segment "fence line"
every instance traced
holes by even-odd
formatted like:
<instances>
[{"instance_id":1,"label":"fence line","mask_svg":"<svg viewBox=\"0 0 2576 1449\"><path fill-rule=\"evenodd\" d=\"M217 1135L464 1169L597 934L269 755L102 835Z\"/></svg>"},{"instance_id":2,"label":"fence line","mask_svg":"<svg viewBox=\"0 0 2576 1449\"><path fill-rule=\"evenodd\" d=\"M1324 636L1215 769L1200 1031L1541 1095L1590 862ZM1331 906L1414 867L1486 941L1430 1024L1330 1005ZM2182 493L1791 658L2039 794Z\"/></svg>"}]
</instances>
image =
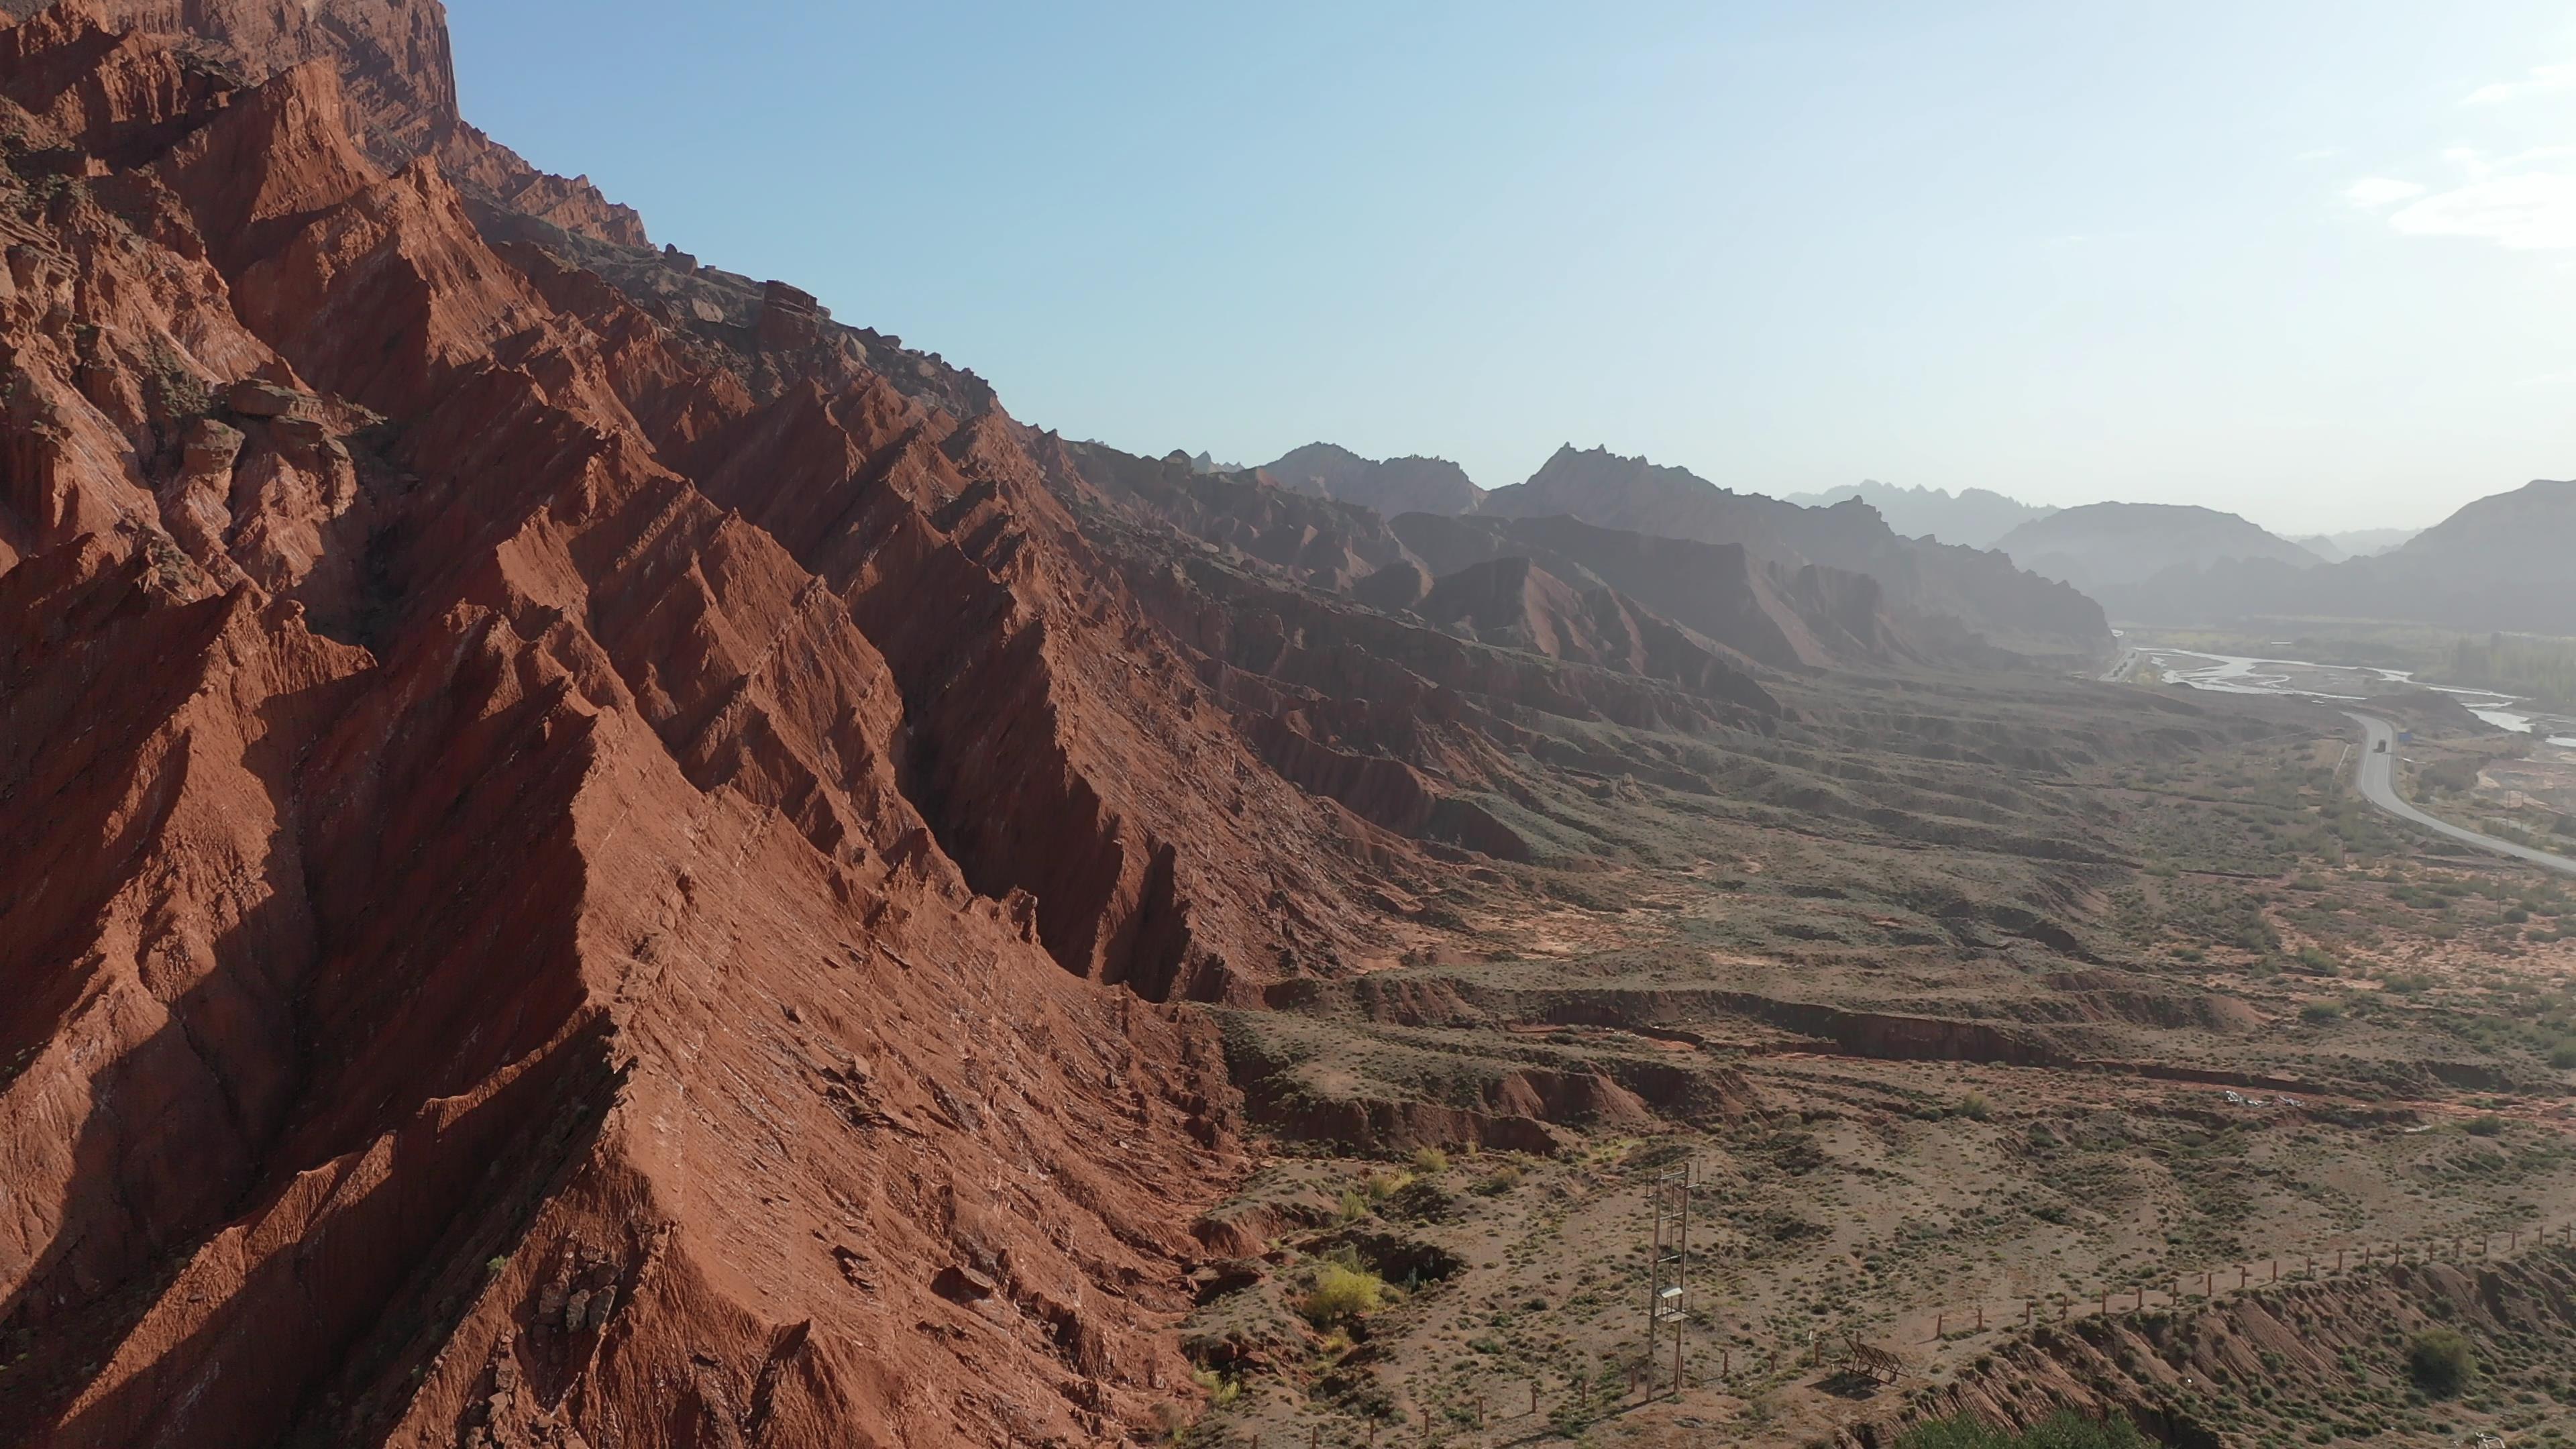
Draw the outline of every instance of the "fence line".
<instances>
[{"instance_id":1,"label":"fence line","mask_svg":"<svg viewBox=\"0 0 2576 1449\"><path fill-rule=\"evenodd\" d=\"M1473 1426L1436 1424L1431 1406L1419 1406L1420 1421L1355 1419L1336 1425L1310 1424L1300 1432L1229 1437L1227 1443L1268 1449L1368 1449L1414 1445L1509 1446L1550 1438L1558 1413L1603 1417L1632 1410L1693 1387L1730 1384L1742 1377L1765 1378L1785 1364L1819 1365L1825 1340L1820 1333L1793 1354L1772 1348L1738 1354L1731 1343L1701 1348L1696 1363L1628 1364L1623 1395L1597 1392L1591 1379L1571 1378L1549 1406L1539 1379L1526 1381L1528 1400L1479 1399L1473 1402ZM2023 1295L2006 1301L2019 1312L1987 1317L1982 1302L1960 1312L1934 1308L1935 1335L1920 1344L1935 1344L1993 1329L2142 1312L2161 1296L2169 1309L2208 1305L2279 1283L2325 1281L2363 1268L2406 1263L2489 1262L2544 1247L2576 1248L2576 1217L2522 1229L2508 1228L2489 1233L2386 1239L2330 1250L2337 1256L2305 1252L2232 1262L2226 1269L2177 1274L2163 1292L2143 1281L2121 1289L2097 1292L2080 1306L2060 1297L2055 1315L2042 1315L2039 1299ZM2223 1281L2229 1271L2239 1275L2235 1284Z\"/></svg>"},{"instance_id":2,"label":"fence line","mask_svg":"<svg viewBox=\"0 0 2576 1449\"><path fill-rule=\"evenodd\" d=\"M2219 1268L2171 1270L2155 1278L2135 1278L2120 1288L2096 1288L2079 1299L2070 1294L2024 1295L1916 1311L1914 1318L1930 1313L1933 1331L1915 1342L1930 1344L1997 1328L2137 1312L2159 1305L2176 1310L2283 1282L2311 1281L2375 1264L2489 1261L2533 1246L2576 1246L2576 1217L2525 1228L2504 1228L2485 1233L2372 1239L2326 1249L2265 1256L2248 1255Z\"/></svg>"}]
</instances>

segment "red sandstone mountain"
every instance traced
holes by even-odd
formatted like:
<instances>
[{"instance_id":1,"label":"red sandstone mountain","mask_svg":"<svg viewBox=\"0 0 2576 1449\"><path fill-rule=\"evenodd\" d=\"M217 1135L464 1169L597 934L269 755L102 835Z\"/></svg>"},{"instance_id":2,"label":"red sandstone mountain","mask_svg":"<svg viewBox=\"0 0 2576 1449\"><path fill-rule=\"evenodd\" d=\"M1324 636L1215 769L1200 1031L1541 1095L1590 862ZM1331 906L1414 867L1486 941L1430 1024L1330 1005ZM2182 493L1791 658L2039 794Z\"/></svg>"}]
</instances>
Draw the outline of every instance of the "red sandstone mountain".
<instances>
[{"instance_id":1,"label":"red sandstone mountain","mask_svg":"<svg viewBox=\"0 0 2576 1449\"><path fill-rule=\"evenodd\" d=\"M189 10L200 40L178 45L89 0L0 32L6 445L0 461L0 973L0 1161L0 1419L9 1441L67 1445L1025 1442L1111 1438L1189 1390L1167 1327L1187 1305L1188 1222L1235 1171L1224 1068L1204 1027L1146 998L1247 996L1281 972L1335 969L1367 931L1342 876L1364 852L1401 875L1394 838L1279 777L1073 523L1047 443L993 408L966 418L916 399L954 376L839 330L780 288L752 315L681 326L499 224L509 204L561 219L563 187L498 187L447 119L434 9L279 11L264 31Z\"/></svg>"}]
</instances>

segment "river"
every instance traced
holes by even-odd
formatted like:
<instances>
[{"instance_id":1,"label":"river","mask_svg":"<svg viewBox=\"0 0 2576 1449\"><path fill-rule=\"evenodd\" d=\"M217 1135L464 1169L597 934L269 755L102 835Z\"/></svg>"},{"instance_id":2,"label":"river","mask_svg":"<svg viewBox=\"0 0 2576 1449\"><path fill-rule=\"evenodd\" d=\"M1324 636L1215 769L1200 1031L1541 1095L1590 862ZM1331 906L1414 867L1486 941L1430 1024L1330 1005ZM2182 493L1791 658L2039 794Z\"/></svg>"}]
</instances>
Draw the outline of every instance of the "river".
<instances>
[{"instance_id":1,"label":"river","mask_svg":"<svg viewBox=\"0 0 2576 1449\"><path fill-rule=\"evenodd\" d=\"M2288 659L2225 655L2195 650L2139 646L2139 653L2158 669L2165 681L2212 692L2296 696L2351 703L2366 702L2370 696L2406 686L2431 689L2454 697L2477 718L2504 730L2526 734L2538 733L2544 717L2529 711L2526 700L2491 690L2418 684L2411 672L2368 666L2335 665ZM2545 738L2553 746L2576 748L2576 735L2550 735ZM2567 721L2551 719L2552 725L2563 726Z\"/></svg>"}]
</instances>

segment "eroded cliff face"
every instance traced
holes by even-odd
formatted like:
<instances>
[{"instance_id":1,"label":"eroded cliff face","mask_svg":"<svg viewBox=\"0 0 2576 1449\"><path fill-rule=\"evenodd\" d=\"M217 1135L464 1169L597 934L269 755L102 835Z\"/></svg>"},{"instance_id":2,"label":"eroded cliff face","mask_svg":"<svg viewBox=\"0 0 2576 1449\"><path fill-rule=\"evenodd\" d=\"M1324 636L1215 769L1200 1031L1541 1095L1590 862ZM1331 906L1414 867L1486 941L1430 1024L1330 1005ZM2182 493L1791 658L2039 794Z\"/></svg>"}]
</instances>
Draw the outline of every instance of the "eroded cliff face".
<instances>
[{"instance_id":1,"label":"eroded cliff face","mask_svg":"<svg viewBox=\"0 0 2576 1449\"><path fill-rule=\"evenodd\" d=\"M1274 773L1071 520L1021 429L996 407L966 421L906 394L785 295L738 345L672 326L590 272L476 224L500 193L438 141L445 56L434 5L330 14L389 58L386 70L302 49L296 6L255 34L186 10L73 0L0 33L0 410L0 982L0 1438L47 1444L977 1444L1115 1439L1191 1392L1167 1328L1188 1305L1189 1222L1239 1172L1232 1093L1207 1028L1163 999L1247 996L1286 971L1335 969L1368 941L1349 877L1400 842Z\"/></svg>"},{"instance_id":2,"label":"eroded cliff face","mask_svg":"<svg viewBox=\"0 0 2576 1449\"><path fill-rule=\"evenodd\" d=\"M278 0L99 0L92 8L110 30L137 32L236 82L257 82L298 64L320 63L339 76L349 105L350 136L379 163L395 169L420 156L435 155L451 180L484 205L535 218L578 235L639 248L647 242L641 220L632 209L608 202L586 179L546 175L460 118L444 4L439 0L332 0L326 5ZM0 0L0 18L22 19L46 9L44 0Z\"/></svg>"}]
</instances>

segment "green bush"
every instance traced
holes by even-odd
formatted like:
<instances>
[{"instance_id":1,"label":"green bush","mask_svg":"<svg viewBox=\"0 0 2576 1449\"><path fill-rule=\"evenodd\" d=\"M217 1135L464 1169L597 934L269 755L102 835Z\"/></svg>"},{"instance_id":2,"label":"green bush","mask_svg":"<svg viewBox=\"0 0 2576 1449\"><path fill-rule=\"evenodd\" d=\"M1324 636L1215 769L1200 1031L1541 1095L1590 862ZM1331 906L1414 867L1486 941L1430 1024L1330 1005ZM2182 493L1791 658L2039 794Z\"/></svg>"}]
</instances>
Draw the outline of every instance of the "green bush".
<instances>
[{"instance_id":1,"label":"green bush","mask_svg":"<svg viewBox=\"0 0 2576 1449\"><path fill-rule=\"evenodd\" d=\"M2328 1025L2340 1021L2344 1014L2341 1006L2331 1002L2311 1002L2301 1008L2300 1015L2302 1020L2312 1025Z\"/></svg>"},{"instance_id":2,"label":"green bush","mask_svg":"<svg viewBox=\"0 0 2576 1449\"><path fill-rule=\"evenodd\" d=\"M2468 1341L2456 1330L2437 1327L2420 1331L2410 1340L2408 1354L2409 1371L2417 1385L2430 1395L2437 1397L2451 1397L2463 1392L2475 1377L2475 1361Z\"/></svg>"},{"instance_id":3,"label":"green bush","mask_svg":"<svg viewBox=\"0 0 2576 1449\"><path fill-rule=\"evenodd\" d=\"M1961 1115L1977 1121L1989 1120L1994 1110L1991 1101L1982 1092L1971 1090L1961 1099L1958 1110Z\"/></svg>"},{"instance_id":4,"label":"green bush","mask_svg":"<svg viewBox=\"0 0 2576 1449\"><path fill-rule=\"evenodd\" d=\"M2576 1039L2558 1044L2549 1054L2549 1063L2554 1068L2562 1070L2576 1070Z\"/></svg>"},{"instance_id":5,"label":"green bush","mask_svg":"<svg viewBox=\"0 0 2576 1449\"><path fill-rule=\"evenodd\" d=\"M1193 1371L1193 1380L1208 1397L1211 1407L1222 1408L1229 1406L1239 1398L1242 1386L1239 1379L1231 1378L1214 1369L1203 1369Z\"/></svg>"},{"instance_id":6,"label":"green bush","mask_svg":"<svg viewBox=\"0 0 2576 1449\"><path fill-rule=\"evenodd\" d=\"M2148 1449L2149 1442L2125 1416L2097 1422L2071 1412L2062 1412L2018 1435L1997 1429L1970 1413L1917 1425L1898 1438L1898 1449Z\"/></svg>"},{"instance_id":7,"label":"green bush","mask_svg":"<svg viewBox=\"0 0 2576 1449\"><path fill-rule=\"evenodd\" d=\"M2472 1135L2482 1137L2496 1137L2502 1135L2506 1125L2502 1118L2491 1113L2481 1115L2470 1120L2465 1126L2465 1130Z\"/></svg>"},{"instance_id":8,"label":"green bush","mask_svg":"<svg viewBox=\"0 0 2576 1449\"><path fill-rule=\"evenodd\" d=\"M1376 1273L1339 1262L1326 1262L1318 1269L1313 1286L1302 1304L1304 1316L1319 1328L1342 1323L1384 1307L1388 1285Z\"/></svg>"},{"instance_id":9,"label":"green bush","mask_svg":"<svg viewBox=\"0 0 2576 1449\"><path fill-rule=\"evenodd\" d=\"M1449 1161L1446 1153L1437 1147L1426 1146L1413 1153L1412 1164L1416 1173L1424 1175L1436 1175L1447 1172Z\"/></svg>"}]
</instances>

